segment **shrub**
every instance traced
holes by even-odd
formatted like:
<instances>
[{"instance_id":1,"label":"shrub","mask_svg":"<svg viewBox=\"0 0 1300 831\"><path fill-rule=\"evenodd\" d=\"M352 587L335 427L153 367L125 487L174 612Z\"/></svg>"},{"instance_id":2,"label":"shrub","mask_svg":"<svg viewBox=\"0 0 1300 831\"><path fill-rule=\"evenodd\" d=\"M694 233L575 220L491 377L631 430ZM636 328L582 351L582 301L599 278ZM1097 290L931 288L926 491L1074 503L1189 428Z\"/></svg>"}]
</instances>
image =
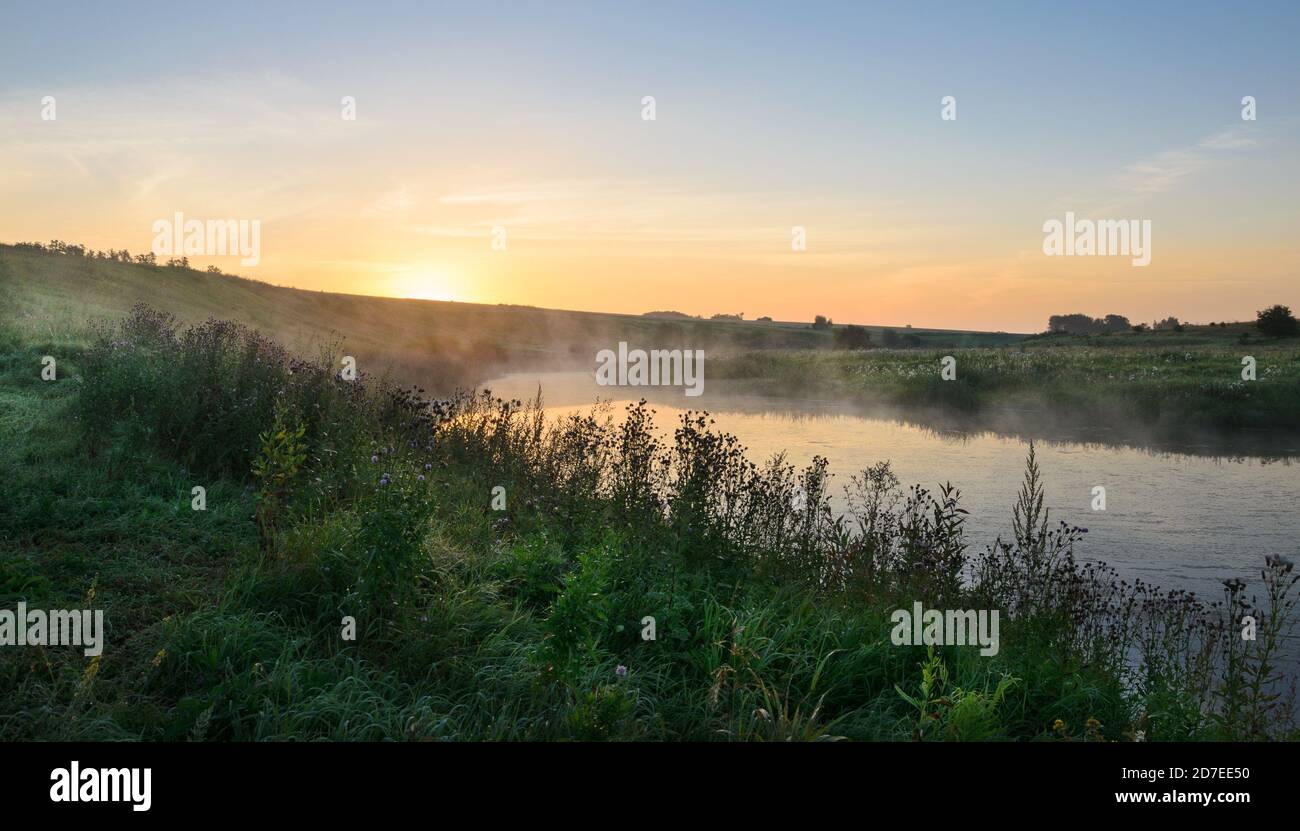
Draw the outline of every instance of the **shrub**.
<instances>
[{"instance_id":1,"label":"shrub","mask_svg":"<svg viewBox=\"0 0 1300 831\"><path fill-rule=\"evenodd\" d=\"M1296 336L1298 329L1297 320L1288 307L1280 304L1257 313L1256 327L1267 337L1289 337Z\"/></svg>"}]
</instances>

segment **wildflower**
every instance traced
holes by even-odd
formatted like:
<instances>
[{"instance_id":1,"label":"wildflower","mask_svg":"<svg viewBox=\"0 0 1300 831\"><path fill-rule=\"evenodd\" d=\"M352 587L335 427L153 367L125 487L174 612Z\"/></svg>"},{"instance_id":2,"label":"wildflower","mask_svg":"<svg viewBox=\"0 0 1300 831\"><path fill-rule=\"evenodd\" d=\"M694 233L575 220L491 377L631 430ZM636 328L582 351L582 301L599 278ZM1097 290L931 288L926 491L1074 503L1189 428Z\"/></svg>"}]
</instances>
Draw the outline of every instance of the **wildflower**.
<instances>
[{"instance_id":1,"label":"wildflower","mask_svg":"<svg viewBox=\"0 0 1300 831\"><path fill-rule=\"evenodd\" d=\"M1053 730L1058 732L1062 731L1065 727L1064 722L1060 719L1056 719L1053 724Z\"/></svg>"},{"instance_id":2,"label":"wildflower","mask_svg":"<svg viewBox=\"0 0 1300 831\"><path fill-rule=\"evenodd\" d=\"M433 464L426 462L424 466L424 470L428 471L432 469L432 465Z\"/></svg>"},{"instance_id":3,"label":"wildflower","mask_svg":"<svg viewBox=\"0 0 1300 831\"><path fill-rule=\"evenodd\" d=\"M1134 735L1134 740L1137 742L1143 742L1146 740L1146 736L1145 731L1141 730L1137 730Z\"/></svg>"},{"instance_id":4,"label":"wildflower","mask_svg":"<svg viewBox=\"0 0 1300 831\"><path fill-rule=\"evenodd\" d=\"M624 665L618 665L615 671L616 676L620 678L626 677L628 672L628 668Z\"/></svg>"},{"instance_id":5,"label":"wildflower","mask_svg":"<svg viewBox=\"0 0 1300 831\"><path fill-rule=\"evenodd\" d=\"M371 458L371 462L373 463L377 463L379 459L377 455L372 455Z\"/></svg>"},{"instance_id":6,"label":"wildflower","mask_svg":"<svg viewBox=\"0 0 1300 831\"><path fill-rule=\"evenodd\" d=\"M1288 573L1295 567L1293 562L1280 555L1270 555L1265 558L1267 565L1271 568L1280 568L1284 573Z\"/></svg>"},{"instance_id":7,"label":"wildflower","mask_svg":"<svg viewBox=\"0 0 1300 831\"><path fill-rule=\"evenodd\" d=\"M417 476L417 481L424 482L426 477L422 474L421 474Z\"/></svg>"}]
</instances>

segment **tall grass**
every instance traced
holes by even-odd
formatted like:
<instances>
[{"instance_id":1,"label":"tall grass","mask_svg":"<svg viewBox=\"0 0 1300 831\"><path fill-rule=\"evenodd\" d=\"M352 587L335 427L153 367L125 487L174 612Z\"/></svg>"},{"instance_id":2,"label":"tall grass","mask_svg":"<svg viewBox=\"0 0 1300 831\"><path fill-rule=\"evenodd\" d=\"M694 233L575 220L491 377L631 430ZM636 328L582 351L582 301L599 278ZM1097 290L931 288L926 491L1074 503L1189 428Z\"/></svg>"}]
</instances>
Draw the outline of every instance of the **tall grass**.
<instances>
[{"instance_id":1,"label":"tall grass","mask_svg":"<svg viewBox=\"0 0 1300 831\"><path fill-rule=\"evenodd\" d=\"M852 479L843 516L832 512L825 460L798 471L779 457L759 465L702 413L685 414L670 439L660 439L645 402L547 422L538 403L466 393L439 399L374 378L342 381L330 356L304 362L245 327L214 321L181 330L166 316L140 307L76 357L77 387L47 413L80 426L37 474L10 452L5 463L22 484L6 491L21 539L4 543L5 596L40 600L68 594L78 580L22 554L15 542L39 546L29 506L45 503L49 540L73 523L66 484L89 470L187 494L189 482L209 485L213 509L232 517L234 548L199 572L177 567L186 600L169 605L156 585L130 602L125 584L157 556L145 521L103 519L90 533L126 541L113 550L115 580L98 595L115 629L89 688L77 658L43 649L44 663L1 656L0 736L206 739L829 739L1274 738L1293 728L1277 686L1276 648L1290 621L1291 565L1271 557L1262 575L1271 595L1256 642L1233 638L1246 605L1238 593L1222 606L1119 581L1111 571L1074 562L1080 531L1050 522L1032 449L1012 535L974 552L957 489L904 488L885 462ZM929 608L1001 609L1001 652L986 659L969 647L900 647L889 641L889 613L917 601ZM180 527L203 520L187 510L174 515ZM494 488L504 488L506 509L492 510ZM348 619L355 621L356 640L342 637Z\"/></svg>"}]
</instances>

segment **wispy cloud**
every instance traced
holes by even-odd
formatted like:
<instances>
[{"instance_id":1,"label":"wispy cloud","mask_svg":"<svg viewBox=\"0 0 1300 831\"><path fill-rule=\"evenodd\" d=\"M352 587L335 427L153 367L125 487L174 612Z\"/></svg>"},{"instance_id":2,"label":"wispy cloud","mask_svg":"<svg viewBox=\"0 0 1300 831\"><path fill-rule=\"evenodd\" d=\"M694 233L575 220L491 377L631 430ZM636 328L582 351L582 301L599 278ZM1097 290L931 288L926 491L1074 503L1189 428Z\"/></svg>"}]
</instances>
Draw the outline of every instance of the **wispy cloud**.
<instances>
[{"instance_id":1,"label":"wispy cloud","mask_svg":"<svg viewBox=\"0 0 1300 831\"><path fill-rule=\"evenodd\" d=\"M376 218L406 211L416 206L416 201L409 188L405 187L400 187L381 194L372 201L362 207L360 213L363 218Z\"/></svg>"},{"instance_id":2,"label":"wispy cloud","mask_svg":"<svg viewBox=\"0 0 1300 831\"><path fill-rule=\"evenodd\" d=\"M1112 179L1114 187L1130 197L1141 197L1168 191L1177 187L1187 179L1214 163L1227 153L1255 149L1261 145L1254 129L1243 124L1216 133L1188 146L1167 150L1127 166Z\"/></svg>"},{"instance_id":3,"label":"wispy cloud","mask_svg":"<svg viewBox=\"0 0 1300 831\"><path fill-rule=\"evenodd\" d=\"M546 202L574 198L579 196L578 191L556 188L554 189L513 189L481 191L440 196L438 200L440 204L449 205L514 205L539 202Z\"/></svg>"}]
</instances>

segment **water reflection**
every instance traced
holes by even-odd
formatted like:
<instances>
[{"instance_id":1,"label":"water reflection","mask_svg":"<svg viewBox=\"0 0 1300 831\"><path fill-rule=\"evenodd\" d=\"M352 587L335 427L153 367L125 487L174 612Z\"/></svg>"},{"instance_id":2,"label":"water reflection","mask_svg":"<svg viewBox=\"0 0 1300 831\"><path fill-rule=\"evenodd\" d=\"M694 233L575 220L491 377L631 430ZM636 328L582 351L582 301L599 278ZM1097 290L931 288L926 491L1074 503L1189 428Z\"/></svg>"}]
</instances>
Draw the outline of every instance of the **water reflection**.
<instances>
[{"instance_id":1,"label":"water reflection","mask_svg":"<svg viewBox=\"0 0 1300 831\"><path fill-rule=\"evenodd\" d=\"M659 387L604 387L596 385L593 373L573 372L511 374L482 385L507 398L531 399L543 388L546 407L572 411L572 407L587 407L599 400L617 403L645 398L650 403L678 411L685 409L706 410L712 414L781 415L793 421L832 419L846 416L895 422L903 426L920 429L948 441L996 437L1098 448L1129 448L1156 455L1183 455L1202 456L1227 461L1289 464L1300 457L1300 434L1264 430L1175 432L1125 424L1102 424L1086 427L1061 422L1038 410L1003 408L975 414L939 409L920 410L854 404L831 400L795 399L752 394L741 381L709 380L702 397L686 398L679 389Z\"/></svg>"}]
</instances>

